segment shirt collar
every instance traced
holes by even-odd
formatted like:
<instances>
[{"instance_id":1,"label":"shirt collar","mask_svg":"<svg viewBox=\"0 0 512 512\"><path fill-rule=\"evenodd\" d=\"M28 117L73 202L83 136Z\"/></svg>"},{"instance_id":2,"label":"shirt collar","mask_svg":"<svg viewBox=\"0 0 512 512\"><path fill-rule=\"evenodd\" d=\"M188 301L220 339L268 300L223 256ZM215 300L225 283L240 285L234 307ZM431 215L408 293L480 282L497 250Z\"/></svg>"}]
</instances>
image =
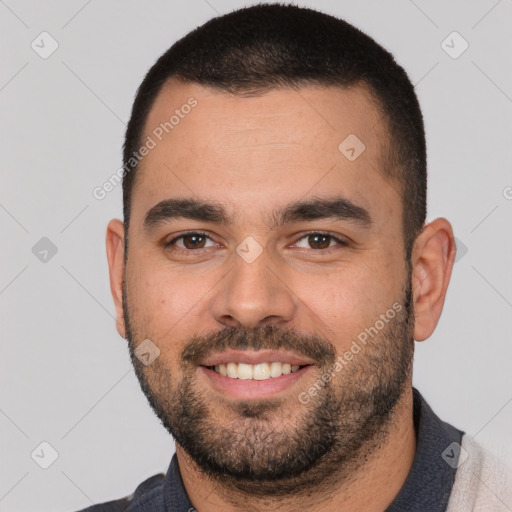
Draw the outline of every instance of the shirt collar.
<instances>
[{"instance_id":1,"label":"shirt collar","mask_svg":"<svg viewBox=\"0 0 512 512\"><path fill-rule=\"evenodd\" d=\"M460 444L464 432L441 420L433 411L419 391L413 387L413 414L417 443L416 452L410 472L404 484L398 494L385 512L409 512L419 510L427 510L431 512L445 512L455 478L458 450L448 451L448 455L453 455L452 459L446 456L447 451L452 443Z\"/></svg>"}]
</instances>

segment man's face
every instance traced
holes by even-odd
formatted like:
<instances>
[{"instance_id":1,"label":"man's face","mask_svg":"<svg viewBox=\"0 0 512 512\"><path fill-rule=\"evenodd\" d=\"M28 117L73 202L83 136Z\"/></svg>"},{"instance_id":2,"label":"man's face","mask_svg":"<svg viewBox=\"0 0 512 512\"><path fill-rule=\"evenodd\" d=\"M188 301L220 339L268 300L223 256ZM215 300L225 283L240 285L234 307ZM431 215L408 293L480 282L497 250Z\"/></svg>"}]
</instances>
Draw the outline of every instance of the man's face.
<instances>
[{"instance_id":1,"label":"man's face","mask_svg":"<svg viewBox=\"0 0 512 512\"><path fill-rule=\"evenodd\" d=\"M384 174L382 149L385 144L385 125L364 89L324 87L274 90L257 97L234 96L199 86L174 82L161 91L148 116L143 141L149 136L157 143L144 158L132 195L129 243L123 302L125 327L131 355L141 386L154 410L182 448L202 470L214 476L234 477L239 486L259 481L253 490L277 489L277 483L301 476L314 482L354 459L354 455L383 436L390 412L409 382L413 349L410 277L403 257L402 206L397 186ZM207 368L208 359L223 353L216 362L234 362L233 351L248 351L252 356L264 349L288 352L285 356L271 355L259 362L310 363L296 372L261 380L232 379ZM181 205L180 213L195 211L193 218L169 216L160 201L181 199L213 204L217 210ZM135 357L135 348L147 338L161 351L155 361L146 366ZM180 116L168 133L155 130L179 109ZM312 202L342 200L323 208L312 208ZM198 105L182 109L192 96ZM222 209L227 220L210 215ZM267 369L263 364L257 370L263 378ZM308 204L299 208L284 209L300 202Z\"/></svg>"}]
</instances>

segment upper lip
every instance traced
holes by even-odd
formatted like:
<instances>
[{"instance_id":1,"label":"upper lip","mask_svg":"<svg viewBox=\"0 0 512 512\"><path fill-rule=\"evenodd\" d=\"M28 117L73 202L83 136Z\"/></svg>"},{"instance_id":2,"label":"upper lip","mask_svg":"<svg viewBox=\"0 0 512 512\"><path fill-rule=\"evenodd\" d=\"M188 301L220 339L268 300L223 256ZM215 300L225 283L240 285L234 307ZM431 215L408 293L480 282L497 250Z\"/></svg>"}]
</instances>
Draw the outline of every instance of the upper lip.
<instances>
[{"instance_id":1,"label":"upper lip","mask_svg":"<svg viewBox=\"0 0 512 512\"><path fill-rule=\"evenodd\" d=\"M292 365L297 365L302 366L315 364L314 361L306 357L297 355L292 352L284 351L267 350L251 351L234 351L231 350L213 354L200 361L198 365L205 366L213 366L221 364L226 364L231 362L238 363L242 363L254 365L266 362L268 363L273 362L289 363Z\"/></svg>"}]
</instances>

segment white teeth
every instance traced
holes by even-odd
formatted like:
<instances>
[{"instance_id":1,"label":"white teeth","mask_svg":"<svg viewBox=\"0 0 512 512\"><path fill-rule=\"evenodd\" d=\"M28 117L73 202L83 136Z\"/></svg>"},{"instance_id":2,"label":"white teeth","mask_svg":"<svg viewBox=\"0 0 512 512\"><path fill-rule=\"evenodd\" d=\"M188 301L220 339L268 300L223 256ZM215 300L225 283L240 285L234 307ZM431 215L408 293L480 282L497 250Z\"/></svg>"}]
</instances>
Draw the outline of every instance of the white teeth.
<instances>
[{"instance_id":1,"label":"white teeth","mask_svg":"<svg viewBox=\"0 0 512 512\"><path fill-rule=\"evenodd\" d=\"M276 377L280 377L282 374L282 370L281 372L282 367L281 363L277 362L272 362L270 366L270 376L274 378Z\"/></svg>"},{"instance_id":2,"label":"white teeth","mask_svg":"<svg viewBox=\"0 0 512 512\"><path fill-rule=\"evenodd\" d=\"M238 376L238 365L235 363L228 363L227 366L227 376L233 378L237 378Z\"/></svg>"},{"instance_id":3,"label":"white teeth","mask_svg":"<svg viewBox=\"0 0 512 512\"><path fill-rule=\"evenodd\" d=\"M243 380L248 380L252 379L257 380L266 380L270 378L276 378L299 370L300 366L298 365L291 366L291 364L287 363L274 362L268 363L267 362L254 365L242 363L235 363L231 362L226 364L219 364L214 367L216 372L231 378L237 378Z\"/></svg>"},{"instance_id":4,"label":"white teeth","mask_svg":"<svg viewBox=\"0 0 512 512\"><path fill-rule=\"evenodd\" d=\"M271 374L270 371L270 367L268 363L262 363L260 364L254 365L253 370L253 378L256 380L265 380L269 378Z\"/></svg>"},{"instance_id":5,"label":"white teeth","mask_svg":"<svg viewBox=\"0 0 512 512\"><path fill-rule=\"evenodd\" d=\"M253 366L248 364L240 363L238 365L238 377L239 379L248 380L253 378Z\"/></svg>"}]
</instances>

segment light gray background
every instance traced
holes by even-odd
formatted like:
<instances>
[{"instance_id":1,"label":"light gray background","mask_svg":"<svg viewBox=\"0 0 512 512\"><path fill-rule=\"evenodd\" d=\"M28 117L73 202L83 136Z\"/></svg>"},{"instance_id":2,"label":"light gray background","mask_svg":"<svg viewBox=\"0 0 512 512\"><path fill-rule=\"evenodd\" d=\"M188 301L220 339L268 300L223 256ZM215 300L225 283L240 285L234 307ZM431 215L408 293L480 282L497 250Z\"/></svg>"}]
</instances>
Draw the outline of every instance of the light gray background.
<instances>
[{"instance_id":1,"label":"light gray background","mask_svg":"<svg viewBox=\"0 0 512 512\"><path fill-rule=\"evenodd\" d=\"M2 237L0 276L1 351L0 364L0 511L69 511L130 494L138 483L157 472L165 472L174 449L172 440L150 409L132 370L125 341L116 333L104 242L107 220L122 216L121 186L99 202L91 193L121 166L121 144L136 89L149 67L175 40L213 16L254 2L216 0L99 2L90 0L36 2L0 0L0 90L1 146L0 226ZM426 123L429 165L428 220L444 215L452 222L461 249L452 277L442 318L432 338L416 345L414 382L440 417L476 437L484 445L510 460L512 416L511 354L512 282L511 262L512 158L512 1L331 1L299 2L342 17L368 33L394 54L416 85ZM45 440L58 452L58 459L47 469L40 468L30 455ZM43 30L49 32L60 47L45 60L30 47ZM455 30L469 43L469 48L455 60L440 45ZM59 251L44 264L31 249L43 237L48 237ZM449 44L460 49L460 40Z\"/></svg>"}]
</instances>

